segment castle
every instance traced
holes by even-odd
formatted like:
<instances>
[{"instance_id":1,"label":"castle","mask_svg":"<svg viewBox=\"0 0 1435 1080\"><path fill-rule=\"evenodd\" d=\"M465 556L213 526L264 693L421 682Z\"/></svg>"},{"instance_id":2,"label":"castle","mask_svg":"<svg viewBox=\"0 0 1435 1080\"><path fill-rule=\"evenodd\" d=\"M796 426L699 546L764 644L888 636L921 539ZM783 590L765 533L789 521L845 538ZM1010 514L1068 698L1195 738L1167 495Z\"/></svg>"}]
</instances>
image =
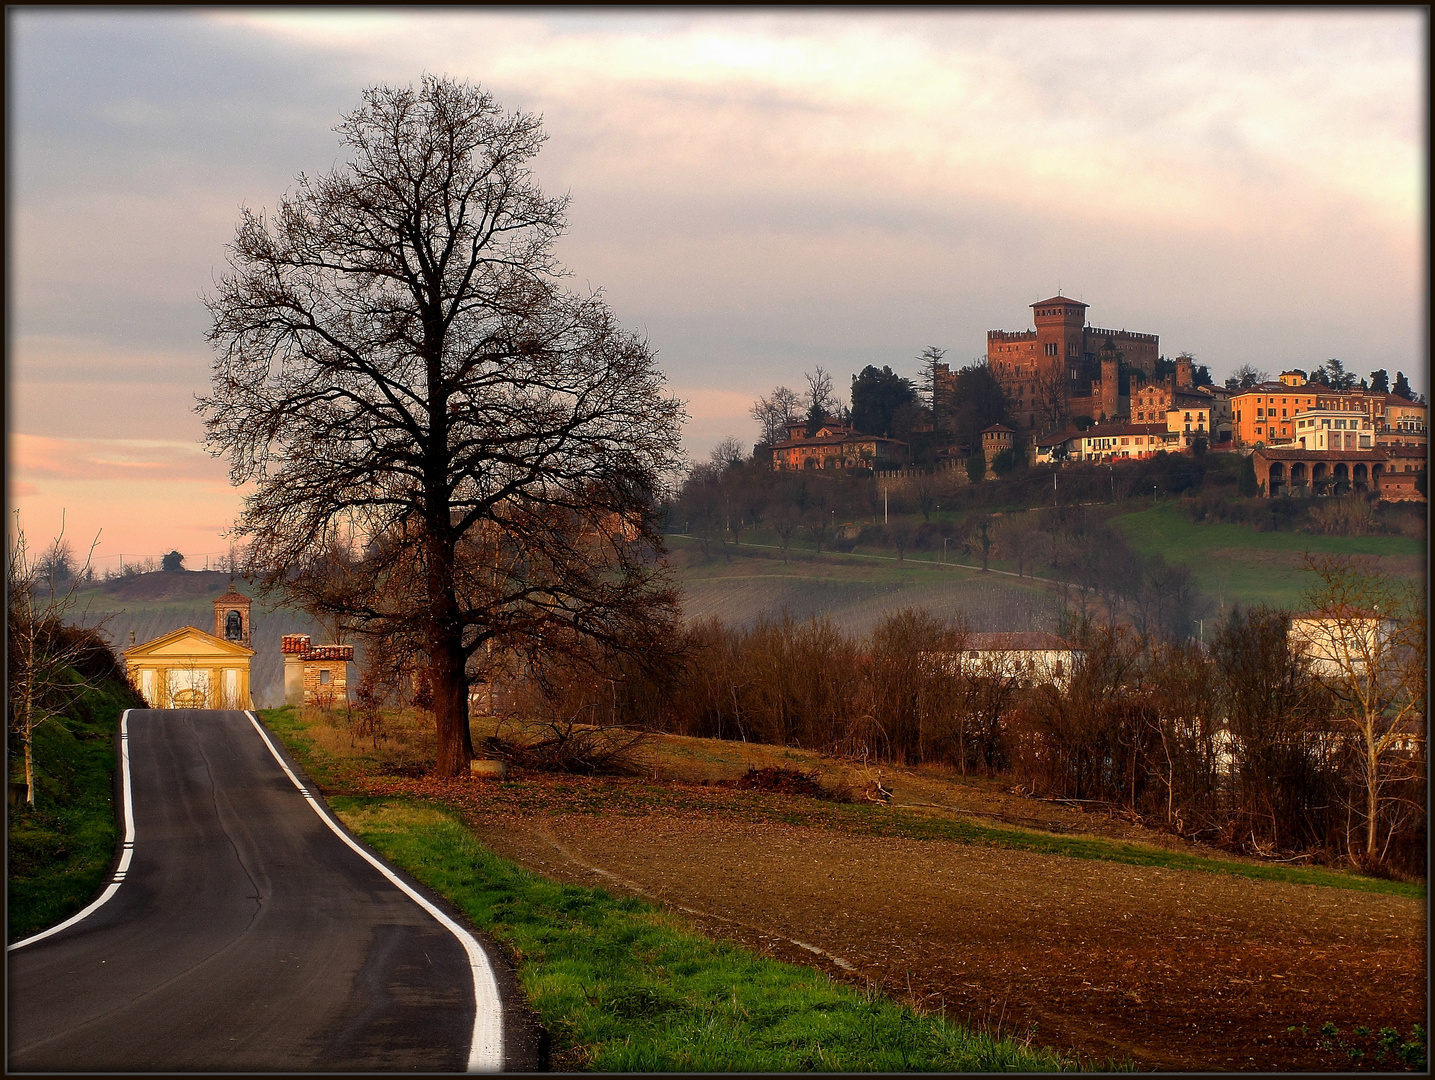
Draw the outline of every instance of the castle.
<instances>
[{"instance_id":1,"label":"castle","mask_svg":"<svg viewBox=\"0 0 1435 1080\"><path fill-rule=\"evenodd\" d=\"M987 365L1008 399L1008 417L1020 430L1041 432L1061 427L1069 420L1084 416L1097 420L1129 415L1132 390L1157 383L1155 374L1159 353L1158 335L1095 327L1086 324L1086 303L1059 295L1031 304L1035 329L1017 332L993 330L987 332ZM1191 386L1192 364L1183 357L1171 382L1170 397L1177 389ZM954 377L946 364L936 366L937 387L950 386Z\"/></svg>"}]
</instances>

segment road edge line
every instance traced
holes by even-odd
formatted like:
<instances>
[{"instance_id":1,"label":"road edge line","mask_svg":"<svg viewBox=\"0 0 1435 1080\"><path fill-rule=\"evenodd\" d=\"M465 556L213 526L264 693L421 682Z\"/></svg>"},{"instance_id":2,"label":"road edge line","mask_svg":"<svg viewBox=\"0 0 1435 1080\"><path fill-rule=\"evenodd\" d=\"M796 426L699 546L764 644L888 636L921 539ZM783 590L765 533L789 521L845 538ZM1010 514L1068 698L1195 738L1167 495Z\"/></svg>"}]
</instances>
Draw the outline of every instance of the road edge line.
<instances>
[{"instance_id":1,"label":"road edge line","mask_svg":"<svg viewBox=\"0 0 1435 1080\"><path fill-rule=\"evenodd\" d=\"M128 721L131 709L125 709L121 716L119 732L120 747L119 764L122 780L122 804L125 827L120 857L107 886L100 896L75 915L53 927L9 945L5 951L11 952L50 937L87 918L113 897L125 879L133 854L135 837L131 779L130 775Z\"/></svg>"},{"instance_id":2,"label":"road edge line","mask_svg":"<svg viewBox=\"0 0 1435 1080\"><path fill-rule=\"evenodd\" d=\"M245 710L246 715L278 764L314 811L332 832L456 937L468 956L475 995L475 1014L468 1059L467 1072L500 1072L504 1070L503 1045L503 1010L495 974L481 945L470 933L399 877L375 855L367 850L336 822L291 769L273 743L254 712Z\"/></svg>"}]
</instances>

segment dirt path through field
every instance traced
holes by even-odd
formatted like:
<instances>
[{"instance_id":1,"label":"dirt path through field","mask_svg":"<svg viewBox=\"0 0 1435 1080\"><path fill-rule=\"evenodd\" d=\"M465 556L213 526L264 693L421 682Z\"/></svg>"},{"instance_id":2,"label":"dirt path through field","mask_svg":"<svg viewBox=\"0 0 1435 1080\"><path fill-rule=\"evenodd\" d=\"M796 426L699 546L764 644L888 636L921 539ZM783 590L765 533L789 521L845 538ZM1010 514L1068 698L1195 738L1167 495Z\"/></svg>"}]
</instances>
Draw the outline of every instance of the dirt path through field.
<instances>
[{"instance_id":1,"label":"dirt path through field","mask_svg":"<svg viewBox=\"0 0 1435 1080\"><path fill-rule=\"evenodd\" d=\"M1286 1027L1333 1022L1341 1029L1424 1023L1426 1004L1426 908L1422 901L1330 888L1269 883L1224 875L1124 865L927 840L861 836L828 829L675 812L648 815L478 814L471 823L492 848L546 876L646 895L686 911L702 930L863 985L874 983L954 1019L1022 1036L1035 1027L1035 1040L1094 1060L1129 1059L1140 1068L1191 1070L1350 1068L1350 1062Z\"/></svg>"}]
</instances>

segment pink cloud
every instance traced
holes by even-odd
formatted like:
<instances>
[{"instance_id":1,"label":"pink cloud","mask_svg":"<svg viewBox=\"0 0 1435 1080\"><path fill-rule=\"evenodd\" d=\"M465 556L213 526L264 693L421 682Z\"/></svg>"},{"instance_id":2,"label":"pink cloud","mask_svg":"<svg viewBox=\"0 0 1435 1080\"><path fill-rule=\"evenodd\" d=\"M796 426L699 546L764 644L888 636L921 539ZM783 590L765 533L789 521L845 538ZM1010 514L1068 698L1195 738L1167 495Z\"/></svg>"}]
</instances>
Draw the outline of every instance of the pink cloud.
<instances>
[{"instance_id":1,"label":"pink cloud","mask_svg":"<svg viewBox=\"0 0 1435 1080\"><path fill-rule=\"evenodd\" d=\"M144 479L193 480L225 483L227 470L224 462L208 456L197 443L166 440L59 438L13 432L10 438L11 472L23 477L39 477L61 480L125 480Z\"/></svg>"}]
</instances>

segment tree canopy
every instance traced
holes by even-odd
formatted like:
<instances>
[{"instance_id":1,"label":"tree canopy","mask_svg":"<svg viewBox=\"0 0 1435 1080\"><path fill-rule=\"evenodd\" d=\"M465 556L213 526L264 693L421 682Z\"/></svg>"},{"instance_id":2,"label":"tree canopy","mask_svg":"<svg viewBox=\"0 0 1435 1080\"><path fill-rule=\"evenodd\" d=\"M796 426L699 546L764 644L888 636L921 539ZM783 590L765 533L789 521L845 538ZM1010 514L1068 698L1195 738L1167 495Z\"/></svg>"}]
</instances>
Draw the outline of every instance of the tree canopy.
<instances>
[{"instance_id":1,"label":"tree canopy","mask_svg":"<svg viewBox=\"0 0 1435 1080\"><path fill-rule=\"evenodd\" d=\"M653 521L651 493L678 462L682 404L668 395L648 342L620 328L600 294L567 293L553 245L565 227L566 199L544 195L530 169L546 137L537 116L506 112L480 87L426 76L419 88L374 87L336 129L349 155L347 163L318 178L302 177L270 216L244 209L217 292L207 299L215 357L210 395L200 401L211 452L229 457L233 483L255 483L236 528L265 584L314 609L344 612L360 631L414 640L433 684L440 774L456 775L472 756L467 720L468 661L497 649L521 652L583 642L621 649L659 643L675 609L673 594L653 565L662 542Z\"/></svg>"}]
</instances>

